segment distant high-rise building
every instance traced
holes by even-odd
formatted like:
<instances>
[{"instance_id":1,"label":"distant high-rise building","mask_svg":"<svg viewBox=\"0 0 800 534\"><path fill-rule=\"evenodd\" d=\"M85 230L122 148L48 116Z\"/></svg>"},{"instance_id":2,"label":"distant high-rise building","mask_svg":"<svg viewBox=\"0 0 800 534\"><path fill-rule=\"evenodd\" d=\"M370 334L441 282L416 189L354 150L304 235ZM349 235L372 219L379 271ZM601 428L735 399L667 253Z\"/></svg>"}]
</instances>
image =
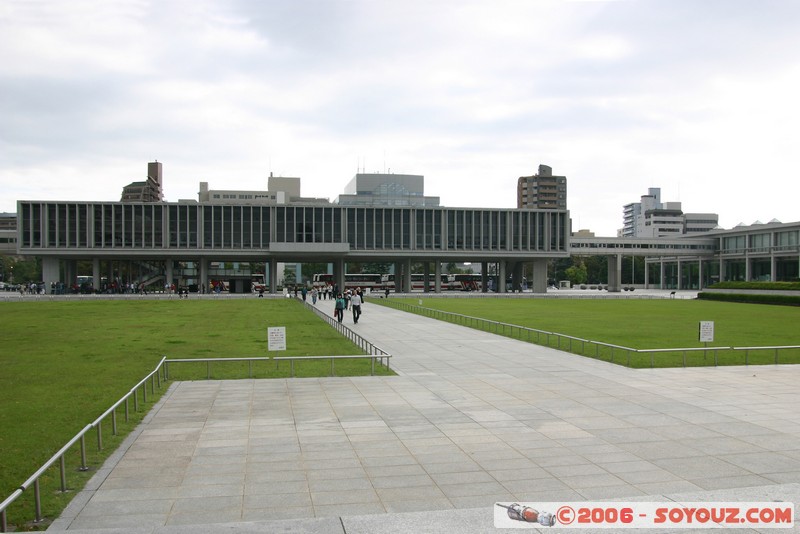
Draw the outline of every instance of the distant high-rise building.
<instances>
[{"instance_id":1,"label":"distant high-rise building","mask_svg":"<svg viewBox=\"0 0 800 534\"><path fill-rule=\"evenodd\" d=\"M121 198L121 202L158 202L163 201L162 163L156 161L148 163L147 179L143 181L133 182L124 187Z\"/></svg>"},{"instance_id":2,"label":"distant high-rise building","mask_svg":"<svg viewBox=\"0 0 800 534\"><path fill-rule=\"evenodd\" d=\"M708 231L718 227L718 214L710 213L684 213L681 206L681 202L661 202L661 188L649 188L647 195L641 195L641 202L628 204L623 207L623 228L618 231L618 235L622 237L669 237Z\"/></svg>"},{"instance_id":3,"label":"distant high-rise building","mask_svg":"<svg viewBox=\"0 0 800 534\"><path fill-rule=\"evenodd\" d=\"M369 173L358 173L346 186L343 194L339 195L336 201L337 204L347 206L402 206L439 207L440 197L428 197L424 195L424 176L419 175Z\"/></svg>"},{"instance_id":4,"label":"distant high-rise building","mask_svg":"<svg viewBox=\"0 0 800 534\"><path fill-rule=\"evenodd\" d=\"M565 176L553 176L551 167L544 165L539 165L537 175L518 178L517 203L517 208L550 209L567 209L567 180Z\"/></svg>"},{"instance_id":5,"label":"distant high-rise building","mask_svg":"<svg viewBox=\"0 0 800 534\"><path fill-rule=\"evenodd\" d=\"M301 179L297 177L276 177L270 172L267 184L268 189L263 191L249 190L210 190L208 182L200 182L200 190L198 194L198 203L259 205L300 203L311 204L329 204L328 199L320 198L307 198L301 197Z\"/></svg>"}]
</instances>

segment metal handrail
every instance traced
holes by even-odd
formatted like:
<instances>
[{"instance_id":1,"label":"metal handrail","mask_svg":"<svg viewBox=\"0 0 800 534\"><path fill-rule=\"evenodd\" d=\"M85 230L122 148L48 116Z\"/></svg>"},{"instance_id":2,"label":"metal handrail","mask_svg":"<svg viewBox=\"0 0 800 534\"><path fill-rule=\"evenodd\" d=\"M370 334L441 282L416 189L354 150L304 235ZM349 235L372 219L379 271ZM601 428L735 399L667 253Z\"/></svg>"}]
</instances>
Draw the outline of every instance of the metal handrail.
<instances>
[{"instance_id":1,"label":"metal handrail","mask_svg":"<svg viewBox=\"0 0 800 534\"><path fill-rule=\"evenodd\" d=\"M800 345L791 345L789 346L770 346L748 347L732 347L733 350L745 350L745 365L749 365L749 350L775 350L775 364L778 364L779 360L778 354L778 350L783 349L799 349Z\"/></svg>"},{"instance_id":2,"label":"metal handrail","mask_svg":"<svg viewBox=\"0 0 800 534\"><path fill-rule=\"evenodd\" d=\"M372 375L374 375L374 363L376 359L381 361L381 365L383 365L389 370L389 362L390 354L381 351L380 353L356 355L332 355L308 356L255 357L210 358L169 359L164 361L164 369L165 379L169 379L169 364L180 363L207 363L207 379L211 379L211 363L216 362L248 362L249 372L249 377L252 378L252 362L263 361L263 362L292 360L291 373L293 377L294 363L295 360L316 360L355 359L372 358ZM332 376L334 366L332 362Z\"/></svg>"},{"instance_id":3,"label":"metal handrail","mask_svg":"<svg viewBox=\"0 0 800 534\"><path fill-rule=\"evenodd\" d=\"M44 473L58 461L60 465L60 476L61 492L67 492L65 455L79 440L81 445L81 471L87 471L85 435L92 429L97 429L97 442L98 450L102 450L102 421L111 414L112 420L112 434L117 435L116 414L116 409L125 402L125 419L128 420L128 400L132 395L134 399L135 410L138 411L138 389L142 388L144 402L147 402L147 381L152 379L152 387L154 392L156 378L160 386L159 371L165 363L167 357L163 357L156 368L135 385L131 390L91 423L87 425L71 439L37 470L16 490L0 504L0 532L6 532L8 527L7 522L7 509L14 502L32 485L34 489L35 518L34 523L42 522L41 499L39 480Z\"/></svg>"},{"instance_id":4,"label":"metal handrail","mask_svg":"<svg viewBox=\"0 0 800 534\"><path fill-rule=\"evenodd\" d=\"M384 350L367 340L345 325L339 322L334 318L328 315L307 301L303 303L305 307L311 310L318 316L361 349L368 354L374 354L390 356L388 352Z\"/></svg>"},{"instance_id":5,"label":"metal handrail","mask_svg":"<svg viewBox=\"0 0 800 534\"><path fill-rule=\"evenodd\" d=\"M627 351L627 365L630 366L630 357L632 353L649 353L651 368L655 366L654 353L683 352L683 366L686 367L686 352L714 351L714 365L718 366L718 350L745 350L745 365L749 365L749 350L775 350L775 364L779 363L778 351L786 349L800 349L800 345L749 347L700 347L645 349L639 349L571 336L555 332L550 332L461 314L414 305L408 303L389 300L384 300L383 304L413 313L416 313L434 318L443 317L456 320L451 322L468 326L481 323L494 326L494 332L500 334L505 335L506 326L510 329L512 335L514 327L520 331L519 339L522 339L521 332L527 332L527 340L531 342L531 333L537 333L537 344L540 340L539 336L544 333L547 337L546 346L550 347L550 336L557 336L557 348L561 351L561 338L571 340L568 351L572 353L572 341L578 341L582 343L581 354L585 353L585 344L595 344L595 357L599 359L599 347L607 347L611 349L610 363L614 363L614 349ZM492 328L485 328L491 332ZM464 319L460 323L458 319ZM507 337L515 337L511 335Z\"/></svg>"}]
</instances>

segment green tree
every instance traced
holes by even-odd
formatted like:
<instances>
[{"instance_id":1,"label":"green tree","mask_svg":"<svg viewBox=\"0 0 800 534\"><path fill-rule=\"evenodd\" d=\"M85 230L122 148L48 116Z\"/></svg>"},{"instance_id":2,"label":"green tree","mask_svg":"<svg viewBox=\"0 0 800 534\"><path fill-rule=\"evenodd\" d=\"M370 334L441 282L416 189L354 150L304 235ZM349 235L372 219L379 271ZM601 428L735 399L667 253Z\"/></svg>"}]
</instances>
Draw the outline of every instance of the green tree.
<instances>
[{"instance_id":1,"label":"green tree","mask_svg":"<svg viewBox=\"0 0 800 534\"><path fill-rule=\"evenodd\" d=\"M588 282L593 284L608 283L608 265L607 256L588 256L584 258L581 258L581 262L585 264L586 268Z\"/></svg>"},{"instance_id":2,"label":"green tree","mask_svg":"<svg viewBox=\"0 0 800 534\"><path fill-rule=\"evenodd\" d=\"M296 276L295 269L290 267L285 267L283 274L283 283L284 287L294 286L296 283Z\"/></svg>"},{"instance_id":3,"label":"green tree","mask_svg":"<svg viewBox=\"0 0 800 534\"><path fill-rule=\"evenodd\" d=\"M302 263L301 272L302 270L302 276L304 281L313 281L314 274L328 273L328 263Z\"/></svg>"},{"instance_id":4,"label":"green tree","mask_svg":"<svg viewBox=\"0 0 800 534\"><path fill-rule=\"evenodd\" d=\"M21 259L9 258L9 263L7 267L9 280L11 282L11 275L13 272L13 283L38 282L42 280L41 258L25 259Z\"/></svg>"},{"instance_id":5,"label":"green tree","mask_svg":"<svg viewBox=\"0 0 800 534\"><path fill-rule=\"evenodd\" d=\"M582 262L578 264L569 267L565 270L565 274L567 278L573 286L577 284L582 284L586 283L587 279L587 272L586 265Z\"/></svg>"},{"instance_id":6,"label":"green tree","mask_svg":"<svg viewBox=\"0 0 800 534\"><path fill-rule=\"evenodd\" d=\"M391 267L391 263L368 262L370 263L364 263L361 265L362 273L377 274L389 274Z\"/></svg>"}]
</instances>

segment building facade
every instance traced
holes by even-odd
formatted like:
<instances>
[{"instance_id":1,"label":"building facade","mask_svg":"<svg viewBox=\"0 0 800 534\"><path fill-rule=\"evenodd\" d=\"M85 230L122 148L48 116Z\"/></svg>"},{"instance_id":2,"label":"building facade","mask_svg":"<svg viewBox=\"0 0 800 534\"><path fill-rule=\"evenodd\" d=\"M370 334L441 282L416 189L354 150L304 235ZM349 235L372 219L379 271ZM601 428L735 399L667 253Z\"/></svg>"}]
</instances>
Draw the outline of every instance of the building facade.
<instances>
[{"instance_id":1,"label":"building facade","mask_svg":"<svg viewBox=\"0 0 800 534\"><path fill-rule=\"evenodd\" d=\"M305 198L301 196L301 179L297 177L275 177L271 172L268 181L268 189L264 191L244 190L213 190L209 188L208 182L200 182L199 186L198 201L202 204L250 205L284 204L297 203L330 204L329 199L319 198ZM191 200L185 200L181 203L191 203Z\"/></svg>"},{"instance_id":2,"label":"building facade","mask_svg":"<svg viewBox=\"0 0 800 534\"><path fill-rule=\"evenodd\" d=\"M337 204L343 206L392 206L439 207L440 197L424 196L424 176L420 175L369 173L358 173L346 186L343 193L336 200Z\"/></svg>"},{"instance_id":3,"label":"building facade","mask_svg":"<svg viewBox=\"0 0 800 534\"><path fill-rule=\"evenodd\" d=\"M276 287L277 262L333 262L335 274L344 276L344 262L383 262L408 264L395 272L410 273L410 262L434 263L438 272L442 263L461 262L497 262L499 272L517 273L523 262L534 263L534 289L546 291L546 260L568 256L569 213L557 210L535 210L319 206L301 204L285 205L231 205L172 203L154 203L37 202L19 201L18 206L18 249L21 254L42 257L45 283L68 280L74 277L74 261L81 260L94 262L96 279L102 272L115 271L114 262L128 263L128 282L139 283L162 274L168 282L175 280L175 262L191 262L200 266L193 278L198 285L206 284L208 262L264 262L270 274L272 290Z\"/></svg>"},{"instance_id":4,"label":"building facade","mask_svg":"<svg viewBox=\"0 0 800 534\"><path fill-rule=\"evenodd\" d=\"M121 202L161 202L163 198L163 178L162 174L163 170L161 162L148 162L147 178L143 181L133 182L124 187L121 197Z\"/></svg>"},{"instance_id":5,"label":"building facade","mask_svg":"<svg viewBox=\"0 0 800 534\"><path fill-rule=\"evenodd\" d=\"M517 193L517 209L554 209L567 210L567 179L563 176L553 176L551 167L544 165L539 165L537 174L531 176L518 178Z\"/></svg>"},{"instance_id":6,"label":"building facade","mask_svg":"<svg viewBox=\"0 0 800 534\"><path fill-rule=\"evenodd\" d=\"M647 194L641 196L640 202L628 204L623 207L623 227L618 232L619 237L673 237L681 235L688 235L705 232L718 228L718 214L712 213L683 213L681 202L661 202L661 188L649 188Z\"/></svg>"}]
</instances>

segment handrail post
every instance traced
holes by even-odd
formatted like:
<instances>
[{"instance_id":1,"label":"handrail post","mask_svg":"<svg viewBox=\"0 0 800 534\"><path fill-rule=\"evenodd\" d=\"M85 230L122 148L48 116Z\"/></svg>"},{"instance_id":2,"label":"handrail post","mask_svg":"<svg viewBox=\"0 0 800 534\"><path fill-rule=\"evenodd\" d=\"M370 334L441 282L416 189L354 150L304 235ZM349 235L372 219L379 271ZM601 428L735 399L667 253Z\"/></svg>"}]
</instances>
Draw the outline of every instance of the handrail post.
<instances>
[{"instance_id":1,"label":"handrail post","mask_svg":"<svg viewBox=\"0 0 800 534\"><path fill-rule=\"evenodd\" d=\"M745 349L745 365L747 366L748 364L748 360L749 350L747 349Z\"/></svg>"},{"instance_id":2,"label":"handrail post","mask_svg":"<svg viewBox=\"0 0 800 534\"><path fill-rule=\"evenodd\" d=\"M82 434L80 439L81 447L80 446L81 452L81 467L78 469L81 471L88 471L86 457L85 434Z\"/></svg>"},{"instance_id":3,"label":"handrail post","mask_svg":"<svg viewBox=\"0 0 800 534\"><path fill-rule=\"evenodd\" d=\"M34 482L34 489L35 511L35 523L38 523L42 521L41 500L40 494L40 490L39 477Z\"/></svg>"},{"instance_id":4,"label":"handrail post","mask_svg":"<svg viewBox=\"0 0 800 534\"><path fill-rule=\"evenodd\" d=\"M775 351L775 364L777 365L779 362L778 349L776 346Z\"/></svg>"},{"instance_id":5,"label":"handrail post","mask_svg":"<svg viewBox=\"0 0 800 534\"><path fill-rule=\"evenodd\" d=\"M686 365L686 351L683 351L683 366L685 369Z\"/></svg>"},{"instance_id":6,"label":"handrail post","mask_svg":"<svg viewBox=\"0 0 800 534\"><path fill-rule=\"evenodd\" d=\"M371 359L371 376L374 376L375 372L375 359L374 355Z\"/></svg>"},{"instance_id":7,"label":"handrail post","mask_svg":"<svg viewBox=\"0 0 800 534\"><path fill-rule=\"evenodd\" d=\"M143 398L143 403L146 404L147 402L147 393L146 382L142 384Z\"/></svg>"},{"instance_id":8,"label":"handrail post","mask_svg":"<svg viewBox=\"0 0 800 534\"><path fill-rule=\"evenodd\" d=\"M134 412L138 412L139 411L138 406L138 389L134 389L133 391L134 405Z\"/></svg>"},{"instance_id":9,"label":"handrail post","mask_svg":"<svg viewBox=\"0 0 800 534\"><path fill-rule=\"evenodd\" d=\"M66 473L65 456L62 454L60 458L60 476L61 492L63 493L67 491L66 478Z\"/></svg>"},{"instance_id":10,"label":"handrail post","mask_svg":"<svg viewBox=\"0 0 800 534\"><path fill-rule=\"evenodd\" d=\"M97 444L98 450L102 450L103 449L102 436L102 421L98 421L97 427Z\"/></svg>"},{"instance_id":11,"label":"handrail post","mask_svg":"<svg viewBox=\"0 0 800 534\"><path fill-rule=\"evenodd\" d=\"M128 422L129 420L129 396L126 396L125 399L125 422Z\"/></svg>"},{"instance_id":12,"label":"handrail post","mask_svg":"<svg viewBox=\"0 0 800 534\"><path fill-rule=\"evenodd\" d=\"M210 361L207 361L207 379L210 379Z\"/></svg>"},{"instance_id":13,"label":"handrail post","mask_svg":"<svg viewBox=\"0 0 800 534\"><path fill-rule=\"evenodd\" d=\"M111 414L112 420L112 435L117 435L117 422L116 413L116 409L117 408L113 409Z\"/></svg>"},{"instance_id":14,"label":"handrail post","mask_svg":"<svg viewBox=\"0 0 800 534\"><path fill-rule=\"evenodd\" d=\"M334 365L334 359L332 356L331 361L331 375L329 376L333 377L335 376Z\"/></svg>"}]
</instances>

